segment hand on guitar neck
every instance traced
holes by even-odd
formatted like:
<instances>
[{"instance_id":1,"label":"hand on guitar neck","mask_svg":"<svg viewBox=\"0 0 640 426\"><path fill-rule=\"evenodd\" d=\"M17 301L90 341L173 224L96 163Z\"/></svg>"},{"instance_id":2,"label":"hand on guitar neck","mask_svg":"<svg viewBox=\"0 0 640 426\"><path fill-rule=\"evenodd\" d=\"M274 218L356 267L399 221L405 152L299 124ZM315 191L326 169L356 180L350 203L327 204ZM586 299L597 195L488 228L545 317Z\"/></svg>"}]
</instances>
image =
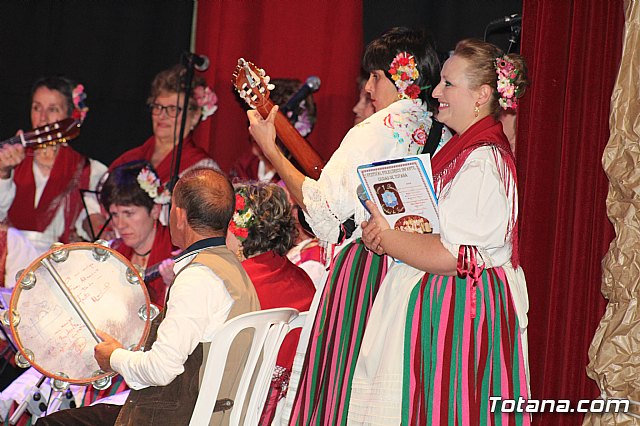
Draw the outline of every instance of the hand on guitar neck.
<instances>
[{"instance_id":1,"label":"hand on guitar neck","mask_svg":"<svg viewBox=\"0 0 640 426\"><path fill-rule=\"evenodd\" d=\"M264 71L250 62L240 59L234 73L234 84L239 94L251 108L255 109L263 119L267 119L274 108L274 103L269 99L270 91L275 87L269 83L270 79ZM275 137L277 136L303 170L306 175L317 180L325 163L310 143L302 137L285 116L276 109L273 120L269 121L273 124L273 134L267 136L275 142ZM265 152L265 156L273 163L271 156L276 156L272 151L270 155ZM282 173L278 170L281 177Z\"/></svg>"},{"instance_id":2,"label":"hand on guitar neck","mask_svg":"<svg viewBox=\"0 0 640 426\"><path fill-rule=\"evenodd\" d=\"M249 130L266 157L284 181L292 197L301 208L306 209L302 194L302 187L305 177L283 154L275 143L276 134L303 170L306 175L313 179L318 179L325 163L311 145L298 132L278 109L269 98L270 92L274 87L265 72L250 62L240 59L234 74L234 84L240 96L254 109L247 112L250 123Z\"/></svg>"},{"instance_id":3,"label":"hand on guitar neck","mask_svg":"<svg viewBox=\"0 0 640 426\"><path fill-rule=\"evenodd\" d=\"M7 145L0 147L0 179L8 179L11 175L12 170L19 164L23 161L26 155L23 145L13 145L7 144Z\"/></svg>"}]
</instances>

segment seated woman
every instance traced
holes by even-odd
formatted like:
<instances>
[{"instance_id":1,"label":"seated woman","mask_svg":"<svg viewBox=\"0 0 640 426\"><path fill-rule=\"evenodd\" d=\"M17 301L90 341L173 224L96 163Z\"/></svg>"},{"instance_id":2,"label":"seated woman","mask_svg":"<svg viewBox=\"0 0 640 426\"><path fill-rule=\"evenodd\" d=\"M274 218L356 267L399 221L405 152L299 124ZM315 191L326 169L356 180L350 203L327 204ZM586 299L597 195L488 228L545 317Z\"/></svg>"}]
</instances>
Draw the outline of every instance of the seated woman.
<instances>
[{"instance_id":1,"label":"seated woman","mask_svg":"<svg viewBox=\"0 0 640 426\"><path fill-rule=\"evenodd\" d=\"M151 91L148 101L151 114L153 129L153 134L143 145L129 150L120 155L109 167L110 171L122 164L136 160L145 160L151 163L156 170L162 184L167 185L174 171L174 149L178 142L177 132L181 122L183 113L182 108L186 89L183 77L187 69L181 65L176 65L171 68L160 72L155 77L151 86ZM197 146L191 135L199 122L205 120L217 110L217 96L208 86L202 77L194 76L192 90L189 96L189 105L186 122L180 165L180 175L190 168L219 168L215 161L202 149Z\"/></svg>"},{"instance_id":2,"label":"seated woman","mask_svg":"<svg viewBox=\"0 0 640 426\"><path fill-rule=\"evenodd\" d=\"M89 237L81 226L85 216L79 189L95 189L100 178L107 169L104 165L77 152L71 147L64 144L33 149L25 149L21 144L7 145L0 147L0 219L6 219L10 225L18 229L28 238L39 253L47 251L52 243L59 241L66 243ZM48 77L36 80L31 93L31 124L35 128L71 117L83 119L88 110L84 103L86 96L83 86L63 77ZM91 214L99 215L99 204L87 200Z\"/></svg>"},{"instance_id":3,"label":"seated woman","mask_svg":"<svg viewBox=\"0 0 640 426\"><path fill-rule=\"evenodd\" d=\"M158 175L147 161L134 161L114 168L100 189L100 201L111 217L111 223L119 238L111 241L111 247L121 253L133 263L146 269L145 283L152 303L163 308L166 290L174 279L172 253L176 249L172 244L168 227L161 225L158 220L163 204L167 204L170 200L167 192L163 192Z\"/></svg>"},{"instance_id":4,"label":"seated woman","mask_svg":"<svg viewBox=\"0 0 640 426\"><path fill-rule=\"evenodd\" d=\"M157 223L162 204L169 201L168 195L163 194L157 175L150 164L144 160L124 164L112 171L100 190L100 201L112 216L112 224L119 237L111 242L111 247L121 253L133 263L149 269L150 264L158 266L159 274L151 279L144 279L152 302L162 309L164 305L165 292L174 277L173 268L172 251L176 247L172 245L168 228ZM0 394L0 416L8 416L14 411L17 405L42 375L31 367ZM88 405L97 400L127 389L122 377L118 375L114 378L110 387L100 391L91 387L71 386L77 405ZM48 395L50 381L46 381L42 388L43 395Z\"/></svg>"},{"instance_id":5,"label":"seated woman","mask_svg":"<svg viewBox=\"0 0 640 426\"><path fill-rule=\"evenodd\" d=\"M293 307L302 312L309 310L315 291L314 284L304 271L290 262L286 256L287 251L293 246L296 230L289 203L283 189L276 184L266 183L236 184L236 211L230 224L227 236L227 246L231 251L235 251L242 261L242 265L253 283L262 309L285 307ZM260 424L270 424L278 401L285 395L299 337L299 329L286 336L279 353L268 399Z\"/></svg>"}]
</instances>

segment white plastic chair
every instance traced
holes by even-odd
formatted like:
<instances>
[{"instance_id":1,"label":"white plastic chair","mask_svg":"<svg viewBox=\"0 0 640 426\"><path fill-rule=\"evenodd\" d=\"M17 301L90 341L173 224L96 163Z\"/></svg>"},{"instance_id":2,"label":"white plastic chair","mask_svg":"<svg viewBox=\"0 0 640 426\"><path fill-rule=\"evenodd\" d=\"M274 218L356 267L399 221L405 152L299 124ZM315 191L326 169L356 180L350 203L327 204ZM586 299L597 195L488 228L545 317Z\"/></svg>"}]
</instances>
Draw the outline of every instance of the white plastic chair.
<instances>
[{"instance_id":1,"label":"white plastic chair","mask_svg":"<svg viewBox=\"0 0 640 426\"><path fill-rule=\"evenodd\" d=\"M273 426L278 426L282 424L288 424L282 422L285 418L285 413L287 414L286 418L287 423L291 413L292 407L288 394L287 397L280 400L277 406L272 423ZM293 365L287 392L296 391L300 377L300 372L303 365L297 365L294 358L294 365ZM295 329L304 327L309 311L301 312L301 313L289 323L289 332ZM297 345L301 345L299 341Z\"/></svg>"},{"instance_id":2,"label":"white plastic chair","mask_svg":"<svg viewBox=\"0 0 640 426\"><path fill-rule=\"evenodd\" d=\"M254 329L252 344L236 394L233 398L234 403L230 411L230 426L239 425L248 390L261 354L262 358L258 371L244 421L243 425L257 425L265 402L267 393L272 377L279 348L289 330L289 323L299 315L298 310L291 308L277 308L248 313L229 320L215 336L211 344L198 398L190 422L190 426L208 425L213 411L222 379L226 362L229 349L236 336L245 329Z\"/></svg>"}]
</instances>

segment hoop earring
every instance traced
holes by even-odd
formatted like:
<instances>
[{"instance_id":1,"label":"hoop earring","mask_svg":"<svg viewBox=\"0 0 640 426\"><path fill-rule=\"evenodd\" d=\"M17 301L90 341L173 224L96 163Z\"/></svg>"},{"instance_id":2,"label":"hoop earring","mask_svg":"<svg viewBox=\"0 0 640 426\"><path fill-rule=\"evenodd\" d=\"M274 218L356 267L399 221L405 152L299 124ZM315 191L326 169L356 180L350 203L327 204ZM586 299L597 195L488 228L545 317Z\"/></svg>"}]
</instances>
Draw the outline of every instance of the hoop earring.
<instances>
[{"instance_id":1,"label":"hoop earring","mask_svg":"<svg viewBox=\"0 0 640 426\"><path fill-rule=\"evenodd\" d=\"M479 108L479 104L477 101L475 104L474 110L474 114L476 118L479 116L480 109Z\"/></svg>"}]
</instances>

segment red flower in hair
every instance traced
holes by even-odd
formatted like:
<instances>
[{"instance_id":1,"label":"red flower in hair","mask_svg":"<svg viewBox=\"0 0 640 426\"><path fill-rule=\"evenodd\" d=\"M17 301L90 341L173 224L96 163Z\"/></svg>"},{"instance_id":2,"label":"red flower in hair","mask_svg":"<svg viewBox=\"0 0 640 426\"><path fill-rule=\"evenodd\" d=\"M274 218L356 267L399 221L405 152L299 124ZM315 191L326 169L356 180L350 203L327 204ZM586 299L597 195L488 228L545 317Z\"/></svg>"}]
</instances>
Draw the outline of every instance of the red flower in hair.
<instances>
[{"instance_id":1,"label":"red flower in hair","mask_svg":"<svg viewBox=\"0 0 640 426\"><path fill-rule=\"evenodd\" d=\"M240 194L236 194L235 197L235 208L237 211L241 211L244 210L245 206L245 200Z\"/></svg>"},{"instance_id":2,"label":"red flower in hair","mask_svg":"<svg viewBox=\"0 0 640 426\"><path fill-rule=\"evenodd\" d=\"M412 86L407 87L404 93L412 99L415 99L419 97L420 93L420 89L416 84L410 85Z\"/></svg>"}]
</instances>

